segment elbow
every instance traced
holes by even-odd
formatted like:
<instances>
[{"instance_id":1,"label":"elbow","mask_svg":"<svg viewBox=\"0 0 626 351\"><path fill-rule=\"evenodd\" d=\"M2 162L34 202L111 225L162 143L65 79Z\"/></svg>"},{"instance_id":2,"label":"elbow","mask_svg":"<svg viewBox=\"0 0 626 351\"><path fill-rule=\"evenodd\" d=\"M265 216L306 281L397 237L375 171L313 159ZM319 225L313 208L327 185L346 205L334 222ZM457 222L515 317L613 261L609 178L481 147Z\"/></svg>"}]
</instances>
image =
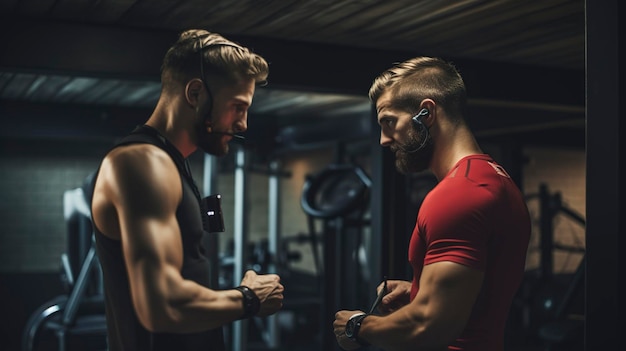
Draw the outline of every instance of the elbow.
<instances>
[{"instance_id":1,"label":"elbow","mask_svg":"<svg viewBox=\"0 0 626 351\"><path fill-rule=\"evenodd\" d=\"M410 334L409 339L404 345L407 347L402 349L408 351L415 349L415 345L419 345L419 348L425 350L447 350L447 347L457 338L458 334L453 330L457 329L444 325L436 325L436 323L425 323L420 325Z\"/></svg>"},{"instance_id":2,"label":"elbow","mask_svg":"<svg viewBox=\"0 0 626 351\"><path fill-rule=\"evenodd\" d=\"M140 322L145 329L152 333L169 333L174 332L174 327L175 323L164 319L154 318L140 318Z\"/></svg>"},{"instance_id":3,"label":"elbow","mask_svg":"<svg viewBox=\"0 0 626 351\"><path fill-rule=\"evenodd\" d=\"M168 328L166 324L154 319L146 318L139 318L139 320L142 326L148 331L152 333L160 333L167 332Z\"/></svg>"},{"instance_id":4,"label":"elbow","mask_svg":"<svg viewBox=\"0 0 626 351\"><path fill-rule=\"evenodd\" d=\"M170 333L175 332L180 328L181 321L178 314L175 309L165 303L160 304L153 304L150 306L145 305L136 309L136 313L139 321L144 328L150 332L155 333L159 333L166 332Z\"/></svg>"},{"instance_id":5,"label":"elbow","mask_svg":"<svg viewBox=\"0 0 626 351\"><path fill-rule=\"evenodd\" d=\"M169 318L158 316L153 315L146 316L140 316L139 320L143 327L150 332L155 333L174 332L176 328L175 329L176 322Z\"/></svg>"},{"instance_id":6,"label":"elbow","mask_svg":"<svg viewBox=\"0 0 626 351\"><path fill-rule=\"evenodd\" d=\"M184 279L181 275L179 266L170 264L150 253L128 264L128 274L130 289L130 296L136 317L141 325L150 332L159 333L159 332L176 333L185 332L185 327L188 323L189 308L197 298L199 289L194 289L195 284Z\"/></svg>"}]
</instances>

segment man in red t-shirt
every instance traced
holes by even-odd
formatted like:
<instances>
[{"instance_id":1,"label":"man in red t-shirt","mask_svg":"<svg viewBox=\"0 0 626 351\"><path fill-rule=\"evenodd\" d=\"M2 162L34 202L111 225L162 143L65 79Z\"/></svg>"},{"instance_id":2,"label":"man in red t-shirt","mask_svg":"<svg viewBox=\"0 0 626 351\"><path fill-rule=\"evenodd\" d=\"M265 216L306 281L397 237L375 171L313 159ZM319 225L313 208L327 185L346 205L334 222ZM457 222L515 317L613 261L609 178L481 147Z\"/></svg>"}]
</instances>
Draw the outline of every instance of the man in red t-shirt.
<instances>
[{"instance_id":1,"label":"man in red t-shirt","mask_svg":"<svg viewBox=\"0 0 626 351\"><path fill-rule=\"evenodd\" d=\"M396 157L396 167L402 174L430 170L439 181L422 202L409 246L408 259L414 272L412 282L395 280L386 282L387 292L379 306L384 315L370 315L360 311L337 311L333 330L342 349L351 350L369 344L388 350L461 350L502 351L504 347L504 329L512 300L522 280L531 228L530 217L522 194L507 172L480 148L464 119L466 92L463 79L453 65L437 58L417 57L396 65L375 79L369 93L370 98L376 105L378 122L381 127L380 144L391 149Z\"/></svg>"}]
</instances>

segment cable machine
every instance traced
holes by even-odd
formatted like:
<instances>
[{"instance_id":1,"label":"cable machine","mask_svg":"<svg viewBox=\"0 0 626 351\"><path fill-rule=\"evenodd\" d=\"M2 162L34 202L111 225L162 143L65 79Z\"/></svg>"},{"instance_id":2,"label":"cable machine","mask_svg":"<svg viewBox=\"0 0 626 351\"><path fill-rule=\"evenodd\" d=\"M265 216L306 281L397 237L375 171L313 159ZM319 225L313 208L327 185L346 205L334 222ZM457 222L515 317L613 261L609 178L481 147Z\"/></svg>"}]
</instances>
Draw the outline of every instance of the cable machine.
<instances>
[{"instance_id":1,"label":"cable machine","mask_svg":"<svg viewBox=\"0 0 626 351\"><path fill-rule=\"evenodd\" d=\"M211 258L218 263L214 266L223 271L216 273L213 277L214 286L231 287L239 283L243 277L243 273L248 269L253 268L259 273L278 273L277 258L279 256L278 249L281 244L280 225L280 179L291 175L287 172L280 171L280 162L274 160L269 163L268 169L253 168L249 163L249 155L244 147L236 146L235 150L234 187L233 252L232 256L220 256L214 251ZM260 251L256 257L255 250L251 250L249 238L248 218L249 208L248 194L249 172L256 172L268 175L268 223L267 246L255 245ZM253 326L260 334L263 349L274 349L278 347L280 340L280 329L277 314L262 318L256 317L251 320L244 320L236 321L225 328L226 343L230 345L233 351L250 350L250 330ZM205 195L214 193L217 188L217 165L216 158L205 154L204 165L204 183ZM207 240L207 246L216 251L219 246L219 240L217 235L211 235ZM260 267L251 267L249 263L255 259L259 261ZM220 281L220 276L229 276ZM254 325L250 326L251 321Z\"/></svg>"}]
</instances>

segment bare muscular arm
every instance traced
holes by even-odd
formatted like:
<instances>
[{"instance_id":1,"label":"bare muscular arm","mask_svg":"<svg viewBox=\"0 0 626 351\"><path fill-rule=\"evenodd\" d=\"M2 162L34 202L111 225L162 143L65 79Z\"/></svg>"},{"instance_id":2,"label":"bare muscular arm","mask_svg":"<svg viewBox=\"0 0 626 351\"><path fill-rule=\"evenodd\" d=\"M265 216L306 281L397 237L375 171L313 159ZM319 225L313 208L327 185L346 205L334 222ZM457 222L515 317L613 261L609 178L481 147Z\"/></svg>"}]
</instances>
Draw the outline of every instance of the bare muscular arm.
<instances>
[{"instance_id":1,"label":"bare muscular arm","mask_svg":"<svg viewBox=\"0 0 626 351\"><path fill-rule=\"evenodd\" d=\"M377 346L390 351L411 350L447 350L446 346L460 334L464 328L471 313L473 305L480 290L483 280L484 273L459 264L448 262L439 262L424 266L420 282L420 289L414 300L409 304L386 316L369 316L364 319L359 334L360 338ZM345 322L356 311L341 311L337 313L335 324L335 330L338 334L341 328L345 327ZM339 344L348 349L358 346L342 339Z\"/></svg>"},{"instance_id":2,"label":"bare muscular arm","mask_svg":"<svg viewBox=\"0 0 626 351\"><path fill-rule=\"evenodd\" d=\"M183 260L181 235L175 214L182 197L182 189L178 172L173 162L165 152L151 145L131 145L114 150L103 162L94 195L94 218L98 227L107 235L121 240L129 278L133 304L140 321L149 331L194 332L214 328L237 319L243 314L241 293L236 290L219 291L208 289L192 281L186 280L180 275ZM246 281L264 303L266 312L273 313L282 306L282 286L277 275L246 275ZM118 224L112 228L105 223L107 217L104 209L108 206L114 208L115 220Z\"/></svg>"}]
</instances>

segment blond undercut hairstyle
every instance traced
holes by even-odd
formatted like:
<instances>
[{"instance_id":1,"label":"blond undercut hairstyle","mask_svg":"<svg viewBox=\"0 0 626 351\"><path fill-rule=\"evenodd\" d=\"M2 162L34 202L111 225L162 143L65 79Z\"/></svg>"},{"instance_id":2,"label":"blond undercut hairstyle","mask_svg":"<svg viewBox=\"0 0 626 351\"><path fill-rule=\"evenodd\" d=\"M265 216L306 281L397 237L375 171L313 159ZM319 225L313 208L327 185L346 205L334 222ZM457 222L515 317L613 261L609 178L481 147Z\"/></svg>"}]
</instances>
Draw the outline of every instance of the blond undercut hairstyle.
<instances>
[{"instance_id":1,"label":"blond undercut hairstyle","mask_svg":"<svg viewBox=\"0 0 626 351\"><path fill-rule=\"evenodd\" d=\"M392 95L391 102L392 106L411 113L417 113L422 100L428 98L432 99L442 108L453 121L461 122L465 112L467 101L465 84L460 74L454 65L439 58L427 57L416 57L400 63L396 64L375 78L369 91L369 98L375 104L382 94L389 91Z\"/></svg>"},{"instance_id":2,"label":"blond undercut hairstyle","mask_svg":"<svg viewBox=\"0 0 626 351\"><path fill-rule=\"evenodd\" d=\"M227 39L219 34L199 29L193 29L182 32L177 40L168 50L164 58L161 71L162 90L167 91L172 89L178 84L184 84L192 79L201 77L200 59L202 59L204 77L201 79L208 79L214 77L232 82L236 82L251 78L259 85L265 85L269 72L268 63L264 58L249 49Z\"/></svg>"}]
</instances>

